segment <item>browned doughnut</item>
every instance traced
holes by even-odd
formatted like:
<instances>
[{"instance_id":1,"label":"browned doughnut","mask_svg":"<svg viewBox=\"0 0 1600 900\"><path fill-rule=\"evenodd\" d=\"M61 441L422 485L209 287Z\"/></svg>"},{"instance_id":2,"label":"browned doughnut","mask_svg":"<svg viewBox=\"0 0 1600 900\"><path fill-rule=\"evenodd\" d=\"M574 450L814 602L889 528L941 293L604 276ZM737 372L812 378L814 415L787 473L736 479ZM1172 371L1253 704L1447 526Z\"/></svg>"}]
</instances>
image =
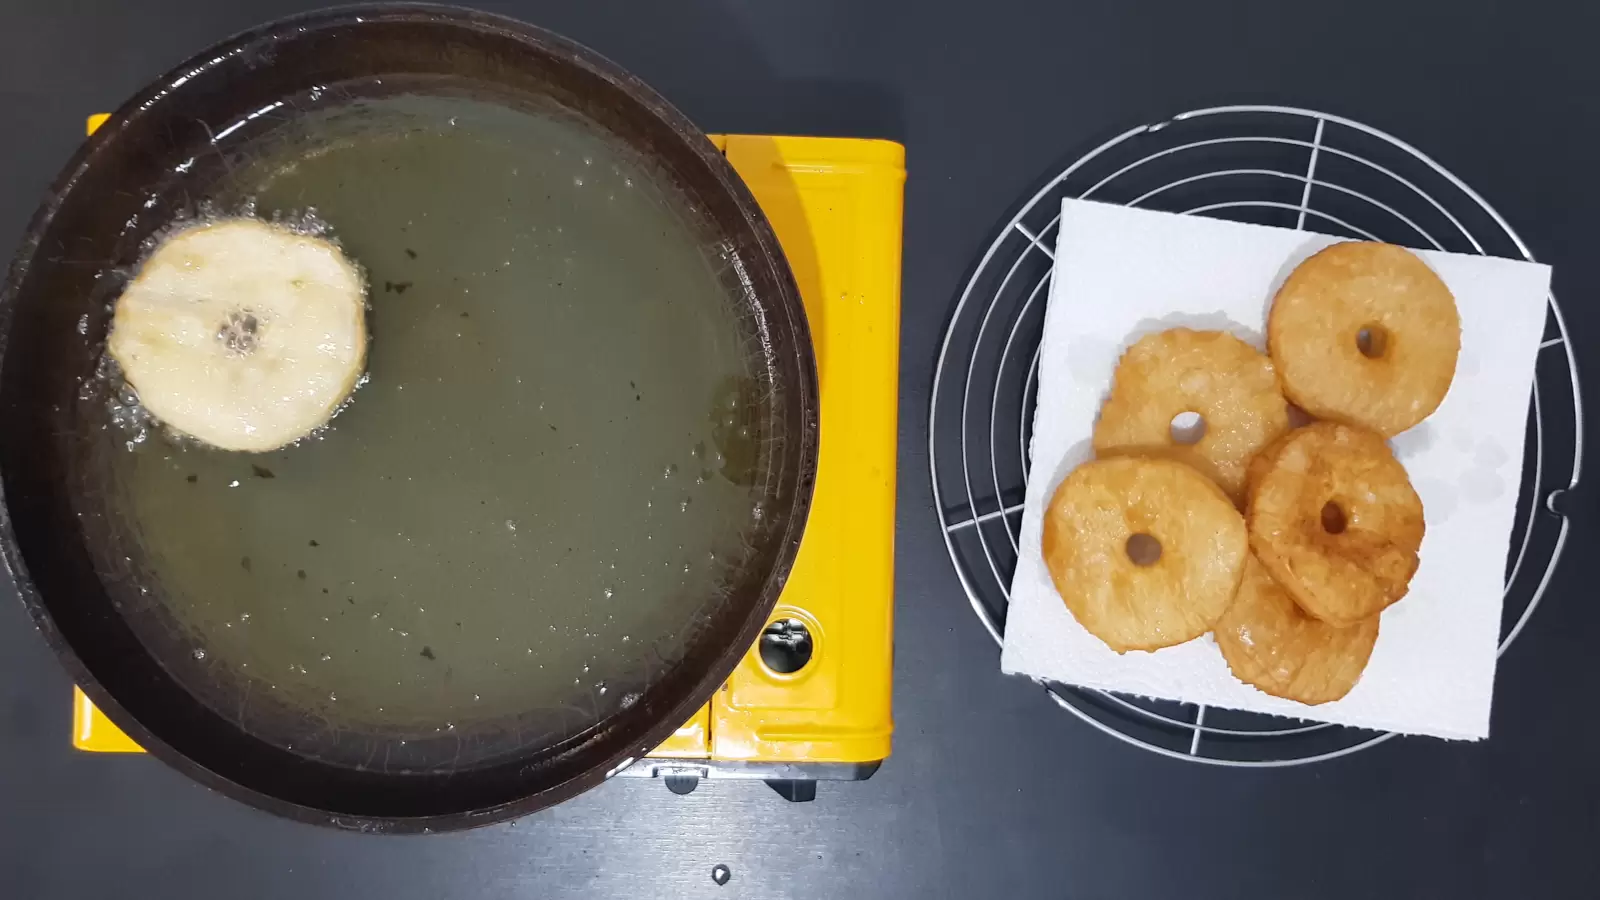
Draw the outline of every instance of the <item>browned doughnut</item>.
<instances>
[{"instance_id":1,"label":"browned doughnut","mask_svg":"<svg viewBox=\"0 0 1600 900\"><path fill-rule=\"evenodd\" d=\"M1158 456L1183 462L1215 480L1238 504L1243 502L1247 463L1263 446L1289 429L1287 405L1270 359L1240 339L1225 332L1177 328L1143 337L1125 352L1115 372L1112 389L1100 413L1092 438L1098 456L1125 455ZM1197 413L1203 430L1197 440L1179 440L1172 423L1182 413Z\"/></svg>"},{"instance_id":2,"label":"browned doughnut","mask_svg":"<svg viewBox=\"0 0 1600 900\"><path fill-rule=\"evenodd\" d=\"M1367 427L1386 437L1404 431L1430 415L1443 400L1452 382L1460 349L1460 320L1454 297L1440 278L1416 255L1400 247L1380 243L1349 242L1332 245L1299 264L1276 294L1268 319L1268 345L1289 399L1315 417Z\"/></svg>"},{"instance_id":3,"label":"browned doughnut","mask_svg":"<svg viewBox=\"0 0 1600 900\"><path fill-rule=\"evenodd\" d=\"M1219 647L1234 676L1270 695L1315 705L1341 699L1357 683L1368 661L1379 632L1379 615L1342 629L1308 615L1252 554L1246 562L1243 579L1236 597L1213 630Z\"/></svg>"},{"instance_id":4,"label":"browned doughnut","mask_svg":"<svg viewBox=\"0 0 1600 900\"><path fill-rule=\"evenodd\" d=\"M1192 468L1170 460L1124 457L1088 462L1069 474L1052 497L1043 522L1042 553L1056 588L1076 620L1115 651L1152 650L1188 641L1210 630L1234 597L1248 548L1244 519L1219 487Z\"/></svg>"},{"instance_id":5,"label":"browned doughnut","mask_svg":"<svg viewBox=\"0 0 1600 900\"><path fill-rule=\"evenodd\" d=\"M1416 568L1424 530L1423 506L1405 471L1381 437L1369 430L1323 421L1297 429L1272 448L1258 469L1247 511L1251 546L1265 567L1308 613L1332 625L1347 626L1376 615L1405 595Z\"/></svg>"}]
</instances>

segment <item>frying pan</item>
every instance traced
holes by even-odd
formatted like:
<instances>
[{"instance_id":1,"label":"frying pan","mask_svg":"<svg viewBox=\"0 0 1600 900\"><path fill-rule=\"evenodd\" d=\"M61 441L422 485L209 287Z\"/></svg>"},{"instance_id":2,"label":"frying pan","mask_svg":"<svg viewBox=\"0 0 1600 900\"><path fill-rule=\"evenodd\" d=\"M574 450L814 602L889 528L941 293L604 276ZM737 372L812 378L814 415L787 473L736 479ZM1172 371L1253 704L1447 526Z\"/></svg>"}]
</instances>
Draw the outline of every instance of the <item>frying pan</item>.
<instances>
[{"instance_id":1,"label":"frying pan","mask_svg":"<svg viewBox=\"0 0 1600 900\"><path fill-rule=\"evenodd\" d=\"M0 550L31 618L85 692L118 726L161 760L226 795L294 819L364 831L425 832L477 826L541 809L593 786L657 745L716 691L761 632L794 559L809 504L817 450L815 363L803 307L774 233L738 177L703 134L647 86L590 50L536 27L490 15L439 6L383 5L324 11L273 23L231 38L174 69L122 106L69 163L36 213L0 294L0 479L4 493ZM205 184L208 167L228 164L225 140L250 141L252 113L321 85L341 84L354 96L373 83L446 75L464 96L552 103L601 129L656 164L698 218L694 226L730 250L737 263L722 275L756 331L761 459L764 515L748 535L748 563L729 576L729 600L706 614L678 661L665 667L632 705L616 710L581 732L478 765L452 766L447 758L357 767L300 754L252 730L246 719L213 709L185 687L171 647L153 645L134 624L143 576L138 559L108 565L106 547L119 546L116 517L93 512L108 503L88 473L105 436L78 393L101 359L111 303L145 242L170 224L177 196Z\"/></svg>"}]
</instances>

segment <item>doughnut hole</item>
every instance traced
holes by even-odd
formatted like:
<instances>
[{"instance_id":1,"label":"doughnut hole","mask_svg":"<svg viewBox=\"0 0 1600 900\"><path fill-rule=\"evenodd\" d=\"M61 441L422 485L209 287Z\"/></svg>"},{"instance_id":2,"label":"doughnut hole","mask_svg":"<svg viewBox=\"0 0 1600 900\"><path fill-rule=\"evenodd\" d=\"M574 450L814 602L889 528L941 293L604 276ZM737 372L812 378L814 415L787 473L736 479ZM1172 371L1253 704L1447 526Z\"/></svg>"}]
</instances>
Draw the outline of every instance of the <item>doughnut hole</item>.
<instances>
[{"instance_id":1,"label":"doughnut hole","mask_svg":"<svg viewBox=\"0 0 1600 900\"><path fill-rule=\"evenodd\" d=\"M1158 539L1148 533L1135 533L1128 538L1125 547L1125 551L1130 561L1137 566L1146 567L1154 565L1160 560L1162 553L1162 548Z\"/></svg>"},{"instance_id":2,"label":"doughnut hole","mask_svg":"<svg viewBox=\"0 0 1600 900\"><path fill-rule=\"evenodd\" d=\"M1323 506L1320 515L1321 523L1325 532L1332 535L1336 535L1344 533L1349 525L1345 510L1335 500L1329 500Z\"/></svg>"},{"instance_id":3,"label":"doughnut hole","mask_svg":"<svg viewBox=\"0 0 1600 900\"><path fill-rule=\"evenodd\" d=\"M1382 326L1375 323L1369 323L1358 329L1356 337L1356 346L1363 356L1370 359L1380 359L1386 355L1389 342L1389 332Z\"/></svg>"},{"instance_id":4,"label":"doughnut hole","mask_svg":"<svg viewBox=\"0 0 1600 900\"><path fill-rule=\"evenodd\" d=\"M1205 418L1197 412L1191 411L1186 411L1178 413L1170 422L1170 434L1174 443L1187 446L1197 444L1205 435L1207 426Z\"/></svg>"}]
</instances>

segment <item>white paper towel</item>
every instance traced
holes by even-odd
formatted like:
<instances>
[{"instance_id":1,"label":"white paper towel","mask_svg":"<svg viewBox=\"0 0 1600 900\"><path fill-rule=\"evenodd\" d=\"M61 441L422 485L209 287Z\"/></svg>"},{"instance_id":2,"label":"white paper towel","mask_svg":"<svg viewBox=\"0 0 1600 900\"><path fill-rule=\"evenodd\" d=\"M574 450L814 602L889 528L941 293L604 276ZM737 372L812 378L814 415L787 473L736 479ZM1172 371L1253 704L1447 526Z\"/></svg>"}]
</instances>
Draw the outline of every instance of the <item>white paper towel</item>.
<instances>
[{"instance_id":1,"label":"white paper towel","mask_svg":"<svg viewBox=\"0 0 1600 900\"><path fill-rule=\"evenodd\" d=\"M1063 205L1041 355L1030 473L1002 657L1003 671L1069 684L1357 726L1458 739L1487 737L1506 558L1518 494L1529 400L1546 314L1550 269L1540 264L1437 252L1419 252L1454 292L1462 319L1462 347L1454 382L1443 404L1429 419L1391 440L1424 503L1426 525L1420 565L1407 597L1384 613L1378 641L1361 681L1343 700L1312 707L1269 696L1233 678L1210 635L1173 648L1117 655L1079 625L1054 590L1040 552L1042 512L1064 474L1090 457L1093 426L1121 352L1142 335L1177 326L1226 329L1264 348L1265 316L1278 285L1297 264L1338 237L1067 199Z\"/></svg>"}]
</instances>

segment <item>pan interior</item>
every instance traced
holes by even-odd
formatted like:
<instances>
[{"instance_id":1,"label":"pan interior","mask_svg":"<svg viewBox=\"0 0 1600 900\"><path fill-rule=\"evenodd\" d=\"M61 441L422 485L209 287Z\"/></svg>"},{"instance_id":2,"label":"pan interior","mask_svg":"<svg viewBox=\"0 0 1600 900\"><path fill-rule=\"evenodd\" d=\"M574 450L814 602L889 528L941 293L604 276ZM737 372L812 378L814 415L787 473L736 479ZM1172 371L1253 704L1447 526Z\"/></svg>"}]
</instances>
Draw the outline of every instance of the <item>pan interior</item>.
<instances>
[{"instance_id":1,"label":"pan interior","mask_svg":"<svg viewBox=\"0 0 1600 900\"><path fill-rule=\"evenodd\" d=\"M445 76L324 85L235 124L156 192L182 219L248 213L328 233L364 268L370 295L368 379L324 433L279 452L250 455L199 448L141 420L112 375L86 381L76 413L90 442L83 509L114 524L95 549L98 567L136 573L124 590L123 614L165 669L204 704L265 741L325 764L391 770L478 767L574 738L640 700L656 677L680 660L753 562L776 440L764 396L762 347L725 247L709 237L698 210L652 162L597 124L560 107L466 93Z\"/></svg>"}]
</instances>

